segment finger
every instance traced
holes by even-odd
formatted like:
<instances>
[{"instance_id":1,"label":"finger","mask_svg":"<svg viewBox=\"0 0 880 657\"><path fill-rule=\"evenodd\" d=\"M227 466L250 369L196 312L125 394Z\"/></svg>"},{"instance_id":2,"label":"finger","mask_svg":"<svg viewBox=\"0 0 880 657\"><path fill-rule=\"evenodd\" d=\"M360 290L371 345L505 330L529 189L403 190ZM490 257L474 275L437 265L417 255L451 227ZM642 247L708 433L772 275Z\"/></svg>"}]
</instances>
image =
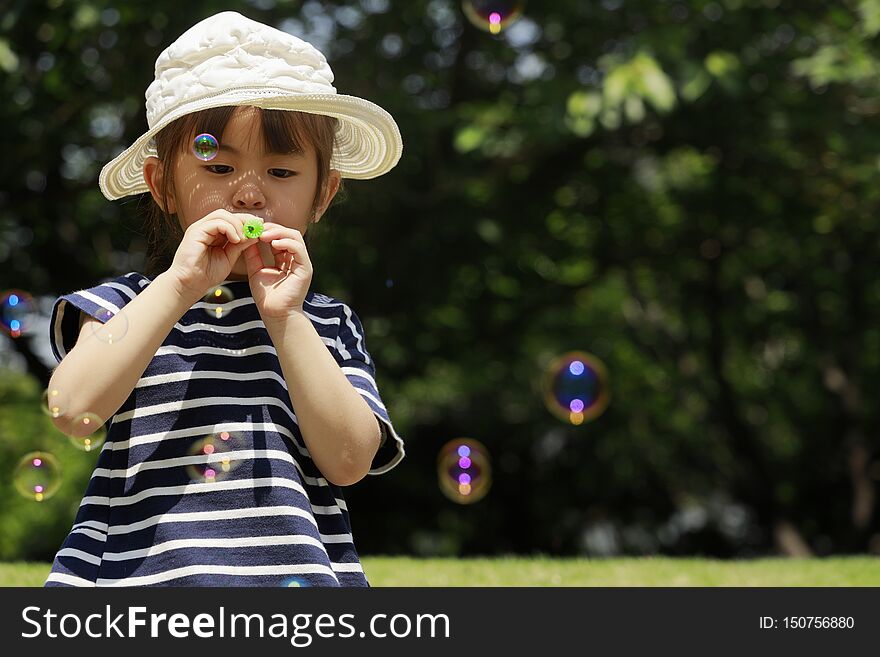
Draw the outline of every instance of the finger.
<instances>
[{"instance_id":1,"label":"finger","mask_svg":"<svg viewBox=\"0 0 880 657\"><path fill-rule=\"evenodd\" d=\"M262 218L252 214L243 212L231 212L221 209L214 212L217 218L227 221L235 228L236 232L246 240L252 240L257 238L247 237L245 233L245 222L254 221L264 224L264 220Z\"/></svg>"},{"instance_id":2,"label":"finger","mask_svg":"<svg viewBox=\"0 0 880 657\"><path fill-rule=\"evenodd\" d=\"M260 237L260 240L266 242L270 241L274 239L287 238L295 239L299 241L303 241L302 234L298 230L275 224L264 224L264 230Z\"/></svg>"},{"instance_id":3,"label":"finger","mask_svg":"<svg viewBox=\"0 0 880 657\"><path fill-rule=\"evenodd\" d=\"M219 221L224 221L236 228L238 233L241 234L241 224L243 220L237 217L237 215L224 209L216 209L206 215L199 221L203 223L207 223Z\"/></svg>"},{"instance_id":4,"label":"finger","mask_svg":"<svg viewBox=\"0 0 880 657\"><path fill-rule=\"evenodd\" d=\"M298 244L291 238L271 240L270 245L276 268L282 272L291 271L294 263L296 253L298 249Z\"/></svg>"},{"instance_id":5,"label":"finger","mask_svg":"<svg viewBox=\"0 0 880 657\"><path fill-rule=\"evenodd\" d=\"M248 248L252 246L257 246L257 240L254 238L249 238L242 236L239 242L227 245L226 249L225 249L230 262L234 263L237 258L242 254L245 253Z\"/></svg>"},{"instance_id":6,"label":"finger","mask_svg":"<svg viewBox=\"0 0 880 657\"><path fill-rule=\"evenodd\" d=\"M311 273L312 269L312 265L305 245L295 239L290 238L273 241L272 245L273 249L277 248L280 253L286 254L285 265L287 271L291 271L295 267L302 267L307 272Z\"/></svg>"},{"instance_id":7,"label":"finger","mask_svg":"<svg viewBox=\"0 0 880 657\"><path fill-rule=\"evenodd\" d=\"M302 254L304 250L304 246L294 238L279 238L270 240L270 246L277 251L285 251L294 254Z\"/></svg>"},{"instance_id":8,"label":"finger","mask_svg":"<svg viewBox=\"0 0 880 657\"><path fill-rule=\"evenodd\" d=\"M207 241L199 240L211 246L218 236L225 236L227 240L232 243L237 243L242 239L235 230L234 226L228 222L221 219L213 219L200 223L193 224L202 237L213 238Z\"/></svg>"},{"instance_id":9,"label":"finger","mask_svg":"<svg viewBox=\"0 0 880 657\"><path fill-rule=\"evenodd\" d=\"M296 261L296 255L293 253L283 251L279 252L280 258L280 263L278 267L282 272L291 272L293 268Z\"/></svg>"},{"instance_id":10,"label":"finger","mask_svg":"<svg viewBox=\"0 0 880 657\"><path fill-rule=\"evenodd\" d=\"M251 215L244 213L233 213L225 211L217 217L229 223L235 230L238 235L244 237L244 222L253 217Z\"/></svg>"},{"instance_id":11,"label":"finger","mask_svg":"<svg viewBox=\"0 0 880 657\"><path fill-rule=\"evenodd\" d=\"M259 273L263 266L263 262L256 242L251 242L244 250L243 254L245 261L246 269L248 277L251 277Z\"/></svg>"},{"instance_id":12,"label":"finger","mask_svg":"<svg viewBox=\"0 0 880 657\"><path fill-rule=\"evenodd\" d=\"M250 219L255 219L262 220L261 218L250 213L230 211L220 208L219 208L212 211L205 216L204 219L217 219L217 218L241 223Z\"/></svg>"},{"instance_id":13,"label":"finger","mask_svg":"<svg viewBox=\"0 0 880 657\"><path fill-rule=\"evenodd\" d=\"M226 216L239 220L242 224L248 221L257 221L265 225L269 223L263 218L257 215L245 212L226 212Z\"/></svg>"}]
</instances>

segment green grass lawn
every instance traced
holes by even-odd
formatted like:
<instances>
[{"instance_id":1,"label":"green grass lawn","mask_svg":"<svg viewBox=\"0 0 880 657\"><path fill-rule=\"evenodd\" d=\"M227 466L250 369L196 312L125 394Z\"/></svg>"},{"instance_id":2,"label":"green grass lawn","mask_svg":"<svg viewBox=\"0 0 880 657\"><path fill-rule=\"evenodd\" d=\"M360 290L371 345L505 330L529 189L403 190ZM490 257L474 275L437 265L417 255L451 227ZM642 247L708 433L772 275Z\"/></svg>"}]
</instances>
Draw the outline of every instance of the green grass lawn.
<instances>
[{"instance_id":1,"label":"green grass lawn","mask_svg":"<svg viewBox=\"0 0 880 657\"><path fill-rule=\"evenodd\" d=\"M363 557L362 563L372 586L669 586L673 587L704 586L880 586L880 559L868 557L805 559L768 559L731 561L673 558L627 558L605 559L525 557L475 559L421 559L402 557ZM48 563L0 563L0 586L41 586L50 568Z\"/></svg>"}]
</instances>

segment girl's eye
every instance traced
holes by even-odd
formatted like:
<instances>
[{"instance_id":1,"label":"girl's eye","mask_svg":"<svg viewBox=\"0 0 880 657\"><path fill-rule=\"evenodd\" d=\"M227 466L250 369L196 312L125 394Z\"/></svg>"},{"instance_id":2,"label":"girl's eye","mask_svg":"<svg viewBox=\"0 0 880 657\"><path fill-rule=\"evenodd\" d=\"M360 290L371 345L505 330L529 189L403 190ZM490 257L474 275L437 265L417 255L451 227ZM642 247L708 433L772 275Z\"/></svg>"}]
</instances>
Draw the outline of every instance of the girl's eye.
<instances>
[{"instance_id":1,"label":"girl's eye","mask_svg":"<svg viewBox=\"0 0 880 657\"><path fill-rule=\"evenodd\" d=\"M296 172L290 170L273 168L275 169L269 169L269 173L274 176L282 178L287 178L296 175Z\"/></svg>"},{"instance_id":2,"label":"girl's eye","mask_svg":"<svg viewBox=\"0 0 880 657\"><path fill-rule=\"evenodd\" d=\"M223 174L228 173L232 171L232 167L225 165L208 165L204 168L212 173L219 174Z\"/></svg>"}]
</instances>

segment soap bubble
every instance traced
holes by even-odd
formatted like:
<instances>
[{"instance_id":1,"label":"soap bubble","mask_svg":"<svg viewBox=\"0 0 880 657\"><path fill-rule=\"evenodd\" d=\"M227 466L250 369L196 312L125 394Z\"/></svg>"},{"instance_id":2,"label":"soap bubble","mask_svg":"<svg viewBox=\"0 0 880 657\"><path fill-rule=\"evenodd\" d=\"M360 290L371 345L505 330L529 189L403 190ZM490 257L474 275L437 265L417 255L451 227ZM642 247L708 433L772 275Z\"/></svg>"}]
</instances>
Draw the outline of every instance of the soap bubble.
<instances>
[{"instance_id":1,"label":"soap bubble","mask_svg":"<svg viewBox=\"0 0 880 657\"><path fill-rule=\"evenodd\" d=\"M189 453L190 457L195 457L187 467L187 471L190 481L211 483L224 478L241 463L234 453L242 447L242 440L239 434L224 430L220 430L195 442L190 449Z\"/></svg>"},{"instance_id":2,"label":"soap bubble","mask_svg":"<svg viewBox=\"0 0 880 657\"><path fill-rule=\"evenodd\" d=\"M573 351L556 358L545 370L542 382L544 401L549 411L564 421L576 425L595 419L606 409L610 398L607 369L600 359L585 352Z\"/></svg>"},{"instance_id":3,"label":"soap bubble","mask_svg":"<svg viewBox=\"0 0 880 657\"><path fill-rule=\"evenodd\" d=\"M90 323L92 333L95 337L103 342L110 344L117 342L123 338L127 332L128 328L128 323L127 316L121 309L117 312L104 308L100 308L96 314L97 323L95 322ZM109 320L114 320L112 326L108 326Z\"/></svg>"},{"instance_id":4,"label":"soap bubble","mask_svg":"<svg viewBox=\"0 0 880 657\"><path fill-rule=\"evenodd\" d=\"M211 317L220 318L228 315L230 311L229 305L234 299L234 295L228 287L220 285L209 290L202 300L205 305L205 310Z\"/></svg>"},{"instance_id":5,"label":"soap bubble","mask_svg":"<svg viewBox=\"0 0 880 657\"><path fill-rule=\"evenodd\" d=\"M465 0L462 4L464 14L473 25L492 34L497 35L521 17L525 2L512 0L503 1L495 0Z\"/></svg>"},{"instance_id":6,"label":"soap bubble","mask_svg":"<svg viewBox=\"0 0 880 657\"><path fill-rule=\"evenodd\" d=\"M214 136L208 133L203 133L195 137L193 144L193 152L198 159L205 161L209 161L215 158L219 151L219 142Z\"/></svg>"},{"instance_id":7,"label":"soap bubble","mask_svg":"<svg viewBox=\"0 0 880 657\"><path fill-rule=\"evenodd\" d=\"M9 290L0 295L0 324L5 332L12 338L18 338L30 328L34 305L32 297L29 293L19 290Z\"/></svg>"},{"instance_id":8,"label":"soap bubble","mask_svg":"<svg viewBox=\"0 0 880 657\"><path fill-rule=\"evenodd\" d=\"M467 438L459 438L445 443L438 456L438 478L441 490L451 500L460 504L469 504L477 502L485 496L491 484L491 467L488 451L480 442Z\"/></svg>"},{"instance_id":9,"label":"soap bubble","mask_svg":"<svg viewBox=\"0 0 880 657\"><path fill-rule=\"evenodd\" d=\"M106 438L106 430L103 420L97 415L93 413L87 412L81 414L74 418L71 431L68 436L72 444L80 450L88 452L100 448L103 444Z\"/></svg>"},{"instance_id":10,"label":"soap bubble","mask_svg":"<svg viewBox=\"0 0 880 657\"><path fill-rule=\"evenodd\" d=\"M286 587L295 588L304 587L308 587L309 585L307 581L303 579L294 577L283 580L281 587Z\"/></svg>"},{"instance_id":11,"label":"soap bubble","mask_svg":"<svg viewBox=\"0 0 880 657\"><path fill-rule=\"evenodd\" d=\"M66 396L58 389L54 388L50 388L43 391L41 409L47 415L53 418L57 418L65 414L67 401Z\"/></svg>"},{"instance_id":12,"label":"soap bubble","mask_svg":"<svg viewBox=\"0 0 880 657\"><path fill-rule=\"evenodd\" d=\"M13 473L13 483L15 488L23 497L34 501L41 502L51 497L59 488L61 481L61 468L56 458L48 452L36 451L26 455L20 460Z\"/></svg>"}]
</instances>

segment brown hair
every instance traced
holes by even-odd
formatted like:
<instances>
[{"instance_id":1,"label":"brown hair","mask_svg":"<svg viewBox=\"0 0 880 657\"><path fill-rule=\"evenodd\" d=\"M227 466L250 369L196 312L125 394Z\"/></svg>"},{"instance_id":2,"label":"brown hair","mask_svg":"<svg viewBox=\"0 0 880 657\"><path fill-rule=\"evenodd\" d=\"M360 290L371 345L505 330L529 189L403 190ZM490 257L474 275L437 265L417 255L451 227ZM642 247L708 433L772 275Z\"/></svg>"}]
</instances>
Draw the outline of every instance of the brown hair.
<instances>
[{"instance_id":1,"label":"brown hair","mask_svg":"<svg viewBox=\"0 0 880 657\"><path fill-rule=\"evenodd\" d=\"M317 183L311 209L314 214L324 195L330 168L330 161L334 147L337 119L328 116L294 111L254 108L260 111L263 142L267 152L276 153L305 152L304 144L310 144L316 153L317 165ZM220 139L237 106L223 106L189 114L176 120L161 130L155 137L156 150L164 172L172 172L176 155L189 149L189 139L193 134L210 133ZM145 274L152 277L166 270L170 265L184 233L176 216L169 214L148 194L149 205L146 214L147 248ZM168 207L168 201L175 193L172 176L167 174L162 176L160 195L164 206ZM314 224L304 236L307 248Z\"/></svg>"}]
</instances>

